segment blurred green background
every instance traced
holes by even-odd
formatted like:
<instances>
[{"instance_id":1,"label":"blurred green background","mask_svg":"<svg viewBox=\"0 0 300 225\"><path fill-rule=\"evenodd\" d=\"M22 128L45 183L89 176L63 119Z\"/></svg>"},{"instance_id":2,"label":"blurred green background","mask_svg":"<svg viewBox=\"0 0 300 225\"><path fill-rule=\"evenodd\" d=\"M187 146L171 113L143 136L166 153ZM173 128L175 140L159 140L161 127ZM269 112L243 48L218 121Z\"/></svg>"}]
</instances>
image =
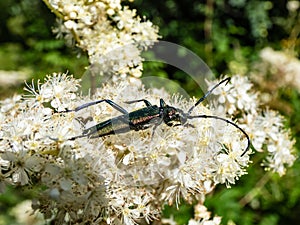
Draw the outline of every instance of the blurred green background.
<instances>
[{"instance_id":1,"label":"blurred green background","mask_svg":"<svg viewBox=\"0 0 300 225\"><path fill-rule=\"evenodd\" d=\"M264 47L269 46L276 50L289 51L297 58L299 54L300 46L299 35L300 25L299 8L293 11L291 7L297 5L298 0L291 3L286 1L232 0L225 1L217 0L198 1L186 0L147 1L137 0L129 5L137 9L140 16L144 15L160 28L161 39L181 45L194 52L205 61L215 74L239 74L248 75L256 69L255 65L260 62L259 53ZM68 72L80 78L88 65L88 60L84 53L73 46L67 46L64 40L55 38L52 29L55 25L55 17L41 0L1 0L0 5L0 73L0 91L1 99L12 96L16 92L22 92L23 80L40 79L53 72ZM260 164L263 156L259 154L252 157L253 163L248 170L248 175L244 176L230 190L223 186L218 186L212 194L208 196L205 203L210 211L223 217L222 223L226 225L230 221L240 225L271 225L300 224L300 166L299 159L283 178L262 170ZM256 83L254 88L264 93L268 93L274 97L268 103L270 108L278 110L287 117L286 126L291 127L293 135L297 140L297 149L299 149L300 125L300 98L299 91L291 87L280 87L281 79L269 79L268 74L261 74L266 76L263 83ZM159 63L148 63L144 64L146 73L172 79L180 83L189 94L199 96L198 88L194 82L181 71L173 67ZM4 194L0 195L0 224L17 224L10 210L22 200L31 197L33 193L16 194L22 191L9 189ZM165 207L165 217L174 214L177 221L181 224L186 224L194 211L190 205L183 205L178 213L175 208ZM7 71L17 75L17 82L8 82L9 77Z\"/></svg>"}]
</instances>

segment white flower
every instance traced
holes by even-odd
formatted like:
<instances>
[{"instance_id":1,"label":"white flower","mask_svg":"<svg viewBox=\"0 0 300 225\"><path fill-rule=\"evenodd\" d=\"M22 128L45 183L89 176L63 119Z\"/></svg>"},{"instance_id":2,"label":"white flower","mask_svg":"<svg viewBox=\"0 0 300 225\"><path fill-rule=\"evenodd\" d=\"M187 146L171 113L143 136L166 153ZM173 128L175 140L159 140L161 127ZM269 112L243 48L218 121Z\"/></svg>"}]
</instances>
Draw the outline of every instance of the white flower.
<instances>
[{"instance_id":1,"label":"white flower","mask_svg":"<svg viewBox=\"0 0 300 225\"><path fill-rule=\"evenodd\" d=\"M36 156L31 156L25 151L20 149L15 145L13 149L15 151L13 152L6 152L2 154L1 155L2 160L9 161L10 163L10 167L11 171L10 171L12 179L12 182L16 184L25 185L29 183L31 174L35 171L40 171L43 160Z\"/></svg>"},{"instance_id":2,"label":"white flower","mask_svg":"<svg viewBox=\"0 0 300 225\"><path fill-rule=\"evenodd\" d=\"M7 87L22 83L25 79L27 79L29 74L25 72L21 71L10 71L0 70L0 86L4 87L8 88Z\"/></svg>"},{"instance_id":3,"label":"white flower","mask_svg":"<svg viewBox=\"0 0 300 225\"><path fill-rule=\"evenodd\" d=\"M295 143L295 141L291 139L290 135L289 133L285 131L281 131L282 135L277 135L275 139L277 140L270 140L267 146L267 150L269 153L264 164L266 166L272 170L272 171L276 172L281 176L285 174L286 170L286 166L292 166L296 158L293 151L290 151L292 150Z\"/></svg>"},{"instance_id":4,"label":"white flower","mask_svg":"<svg viewBox=\"0 0 300 225\"><path fill-rule=\"evenodd\" d=\"M76 30L77 28L77 24L73 21L69 20L64 23L64 24L67 29L72 30Z\"/></svg>"},{"instance_id":5,"label":"white flower","mask_svg":"<svg viewBox=\"0 0 300 225\"><path fill-rule=\"evenodd\" d=\"M257 93L255 93L251 90L252 84L246 76L236 75L231 78L231 82L229 84L223 85L217 88L213 93L213 94L218 96L217 102L218 112L220 114L228 113L229 115L233 115L238 114L239 111L243 111L245 113L249 112L250 113L255 114L258 107L258 102ZM213 86L217 83L215 82L207 82L211 88Z\"/></svg>"},{"instance_id":6,"label":"white flower","mask_svg":"<svg viewBox=\"0 0 300 225\"><path fill-rule=\"evenodd\" d=\"M70 106L73 105L72 102L76 97L75 93L78 89L79 83L80 80L76 80L71 76L69 76L65 73L53 73L52 76L47 76L44 84L40 86L40 81L37 82L37 91L33 81L31 85L26 84L25 90L31 94L25 96L31 100L30 96L34 96L36 100L36 104L41 104L46 102L50 102L52 107L59 111L63 111Z\"/></svg>"},{"instance_id":7,"label":"white flower","mask_svg":"<svg viewBox=\"0 0 300 225\"><path fill-rule=\"evenodd\" d=\"M176 221L174 219L173 215L171 215L170 218L162 218L161 220L162 224L177 225Z\"/></svg>"},{"instance_id":8,"label":"white flower","mask_svg":"<svg viewBox=\"0 0 300 225\"><path fill-rule=\"evenodd\" d=\"M105 1L98 0L89 2L78 0L66 0L52 1L48 0L47 3L51 6L53 11L63 19L55 30L60 36L64 36L70 44L75 40L78 46L88 53L90 64L94 64L101 65L101 69L98 74L108 73L112 75L140 77L142 68L142 59L140 55L142 50L152 45L158 38L158 29L149 21L143 20L136 14L136 10L132 10L127 6L122 6L120 1L109 0Z\"/></svg>"},{"instance_id":9,"label":"white flower","mask_svg":"<svg viewBox=\"0 0 300 225\"><path fill-rule=\"evenodd\" d=\"M274 76L279 82L275 83L280 87L284 87L287 85L289 85L298 89L299 91L300 87L300 60L287 52L280 51L276 51L269 47L268 47L261 50L260 55L261 58L264 63L265 64L260 65L260 71L264 71L264 73L270 74ZM294 1L290 1L288 2L292 2Z\"/></svg>"},{"instance_id":10,"label":"white flower","mask_svg":"<svg viewBox=\"0 0 300 225\"><path fill-rule=\"evenodd\" d=\"M257 115L253 116L247 116L245 119L246 124L245 129L248 133L252 140L252 144L258 152L262 152L267 151L267 156L262 165L266 168L278 173L280 176L284 175L286 171L286 167L292 165L296 159L294 149L295 140L292 139L289 130L284 128L283 121L284 123L283 117L276 112L271 110L266 110Z\"/></svg>"},{"instance_id":11,"label":"white flower","mask_svg":"<svg viewBox=\"0 0 300 225\"><path fill-rule=\"evenodd\" d=\"M292 1L288 1L286 6L289 11L292 12L296 12L297 10L300 6L300 5L299 1L290 0Z\"/></svg>"},{"instance_id":12,"label":"white flower","mask_svg":"<svg viewBox=\"0 0 300 225\"><path fill-rule=\"evenodd\" d=\"M17 205L13 208L11 213L15 216L18 222L18 223L26 225L40 225L45 224L46 221L44 220L43 215L41 212L37 211L33 211L32 207L31 206L32 202L29 200L25 200Z\"/></svg>"},{"instance_id":13,"label":"white flower","mask_svg":"<svg viewBox=\"0 0 300 225\"><path fill-rule=\"evenodd\" d=\"M241 127L247 132L256 151L262 152L267 151L268 155L262 165L267 169L271 169L274 172L284 175L287 167L292 165L296 159L294 153L293 147L294 143L290 135L290 131L283 128L283 117L276 112L271 110L259 110L258 93L254 93L252 90L252 85L247 77L243 77L238 75L232 78L230 83L226 85L218 87L213 94L220 94L217 97L217 103L215 103L220 114L240 115L242 112L242 116L238 120ZM239 167L235 167L235 162L239 162L243 166L247 165L247 160L243 162L248 156L237 158L232 162L221 164L221 166L214 167L217 175L216 181L229 184L234 181L234 177L230 177L230 171L235 168L237 168L236 174L243 173L243 171L239 171ZM220 138L225 138L221 143L226 143L226 139L232 141L233 137L230 132L226 131ZM275 65L275 58L279 62L281 58L275 54L272 61ZM231 149L242 149L239 145L240 142L231 142L238 146ZM221 162L227 162L226 157L223 156ZM238 157L238 152L234 154ZM267 50L262 53L266 54Z\"/></svg>"},{"instance_id":14,"label":"white flower","mask_svg":"<svg viewBox=\"0 0 300 225\"><path fill-rule=\"evenodd\" d=\"M194 218L189 220L188 225L217 225L221 224L221 217L216 216L211 219L210 220L211 214L211 212L207 211L207 208L203 205L199 203L193 208L195 209L195 213Z\"/></svg>"}]
</instances>

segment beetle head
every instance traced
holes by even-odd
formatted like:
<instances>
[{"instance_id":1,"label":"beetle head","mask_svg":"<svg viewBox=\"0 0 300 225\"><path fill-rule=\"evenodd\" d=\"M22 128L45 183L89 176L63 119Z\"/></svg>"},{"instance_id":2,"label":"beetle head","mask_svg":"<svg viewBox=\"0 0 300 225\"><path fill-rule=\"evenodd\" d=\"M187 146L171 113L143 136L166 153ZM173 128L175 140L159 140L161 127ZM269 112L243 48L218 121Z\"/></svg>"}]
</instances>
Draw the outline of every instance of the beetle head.
<instances>
[{"instance_id":1,"label":"beetle head","mask_svg":"<svg viewBox=\"0 0 300 225\"><path fill-rule=\"evenodd\" d=\"M187 117L185 113L180 109L166 105L166 104L161 98L161 108L164 122L169 126L176 126L183 125L186 123L187 119Z\"/></svg>"}]
</instances>

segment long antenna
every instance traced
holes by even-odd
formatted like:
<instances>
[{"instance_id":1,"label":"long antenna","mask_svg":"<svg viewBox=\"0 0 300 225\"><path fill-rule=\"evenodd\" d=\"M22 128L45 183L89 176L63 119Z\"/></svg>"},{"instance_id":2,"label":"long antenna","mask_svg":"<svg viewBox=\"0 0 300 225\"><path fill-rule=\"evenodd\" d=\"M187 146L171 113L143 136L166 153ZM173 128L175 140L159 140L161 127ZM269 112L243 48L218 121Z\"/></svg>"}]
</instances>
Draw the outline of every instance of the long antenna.
<instances>
[{"instance_id":1,"label":"long antenna","mask_svg":"<svg viewBox=\"0 0 300 225\"><path fill-rule=\"evenodd\" d=\"M243 152L241 156L242 158L249 149L251 144L251 143L250 139L247 133L240 127L236 124L231 121L224 118L218 117L219 116L209 115L200 115L192 116L188 115L187 117L188 119L203 118L210 118L214 119L221 120L228 123L232 125L238 129L244 134L247 139L247 146Z\"/></svg>"},{"instance_id":2,"label":"long antenna","mask_svg":"<svg viewBox=\"0 0 300 225\"><path fill-rule=\"evenodd\" d=\"M222 84L225 83L226 86L231 79L229 76L228 78L224 79L217 84L199 99L195 104L195 105L190 108L187 113L187 117L188 119L203 118L210 118L224 121L225 122L232 125L241 131L245 136L247 140L247 145L241 156L241 157L245 155L245 153L249 150L251 143L250 139L248 135L243 129L233 122L227 119L212 115L200 115L192 116L190 115L194 108L203 101L218 87Z\"/></svg>"},{"instance_id":3,"label":"long antenna","mask_svg":"<svg viewBox=\"0 0 300 225\"><path fill-rule=\"evenodd\" d=\"M225 86L226 84L227 86L227 83L232 79L229 77L225 79L224 79L217 84L203 96L196 102L194 106L193 106L188 110L187 114L190 115L193 110L196 106L207 98L214 90L215 89L223 83L226 82Z\"/></svg>"}]
</instances>

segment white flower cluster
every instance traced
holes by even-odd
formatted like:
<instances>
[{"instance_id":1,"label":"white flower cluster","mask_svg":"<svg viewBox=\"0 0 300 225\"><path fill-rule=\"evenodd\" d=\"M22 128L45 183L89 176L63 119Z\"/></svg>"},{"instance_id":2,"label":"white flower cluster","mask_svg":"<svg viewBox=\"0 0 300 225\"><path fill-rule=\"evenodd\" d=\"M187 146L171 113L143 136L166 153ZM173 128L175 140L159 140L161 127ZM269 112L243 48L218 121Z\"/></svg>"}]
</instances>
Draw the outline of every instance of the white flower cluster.
<instances>
[{"instance_id":1,"label":"white flower cluster","mask_svg":"<svg viewBox=\"0 0 300 225\"><path fill-rule=\"evenodd\" d=\"M300 91L300 60L287 52L280 51L276 51L269 47L267 47L260 52L260 56L264 64L259 64L259 70L264 74L270 74L274 76L275 80L277 80L276 85L283 87L288 85L296 88Z\"/></svg>"},{"instance_id":2,"label":"white flower cluster","mask_svg":"<svg viewBox=\"0 0 300 225\"><path fill-rule=\"evenodd\" d=\"M2 190L7 184L43 187L37 199L33 204L34 209L39 209L47 219L54 219L58 224L71 223L99 224L100 222L130 224L134 224L159 218L163 204L178 204L181 198L191 202L196 195L201 199L219 183L234 184L236 179L243 175L249 162L249 152L241 156L247 144L245 137L237 128L225 122L213 119L193 119L188 122L189 126L170 127L164 124L157 127L154 132L150 129L129 132L97 138L71 138L82 134L83 130L105 120L121 114L105 102L74 112L60 112L66 109L73 109L85 103L101 99L110 99L130 112L143 107L143 102L128 104L123 102L139 99L146 99L157 105L163 95L166 103L186 111L196 102L182 99L178 96L169 96L165 91L156 89L146 91L140 83L130 84L125 80L113 85L106 85L98 89L93 97L84 97L75 93L78 89L79 81L65 74L54 74L47 77L43 84L27 85L29 95L24 99L17 97L2 101L0 115L1 124L0 131L0 186ZM193 110L193 115L205 114L212 115L211 111L200 104Z\"/></svg>"},{"instance_id":3,"label":"white flower cluster","mask_svg":"<svg viewBox=\"0 0 300 225\"><path fill-rule=\"evenodd\" d=\"M237 75L232 77L230 83L226 85L216 89L213 93L214 95L218 96L217 105L216 103L217 110L219 114L223 114L224 112L232 116L237 116L238 112L244 111L248 113L255 114L258 108L258 102L257 93L251 90L252 85L246 77L241 76ZM207 82L211 86L215 85L215 82Z\"/></svg>"},{"instance_id":4,"label":"white flower cluster","mask_svg":"<svg viewBox=\"0 0 300 225\"><path fill-rule=\"evenodd\" d=\"M193 218L188 221L188 225L220 225L221 223L221 217L217 216L216 216L211 219L211 212L207 211L207 209L202 203L198 203L198 204L194 206L194 218ZM163 218L162 220L162 224L178 225L177 224L172 215L170 218Z\"/></svg>"},{"instance_id":5,"label":"white flower cluster","mask_svg":"<svg viewBox=\"0 0 300 225\"><path fill-rule=\"evenodd\" d=\"M284 119L277 112L270 110L263 110L259 109L259 102L258 93L254 93L251 89L252 85L248 78L244 76L237 75L232 77L231 83L225 86L221 86L212 93L218 95L216 100L219 106L218 109L218 113L233 115L236 117L241 116L238 120L241 124L241 125L249 135L252 141L252 144L255 150L261 152L266 152L267 156L263 164L266 168L278 173L280 175L284 175L286 171L286 167L292 165L296 159L293 146L295 142L291 137L290 130L283 127ZM214 85L216 83L211 81L210 85Z\"/></svg>"},{"instance_id":6,"label":"white flower cluster","mask_svg":"<svg viewBox=\"0 0 300 225\"><path fill-rule=\"evenodd\" d=\"M98 66L99 73L125 76L126 75L137 77L141 76L143 58L140 55L142 50L153 44L158 38L158 30L151 22L141 18L136 15L136 10L129 9L129 7L121 5L121 0L44 0L50 9L59 17L61 22L55 32L60 36L64 36L69 43L75 41L77 46L88 53L90 64Z\"/></svg>"},{"instance_id":7,"label":"white flower cluster","mask_svg":"<svg viewBox=\"0 0 300 225\"><path fill-rule=\"evenodd\" d=\"M26 200L17 204L11 211L11 212L15 217L16 215L16 221L19 223L17 224L28 225L45 225L45 221L42 214L40 212L32 210L32 204L31 200Z\"/></svg>"},{"instance_id":8,"label":"white flower cluster","mask_svg":"<svg viewBox=\"0 0 300 225\"><path fill-rule=\"evenodd\" d=\"M27 79L29 75L28 73L21 71L10 71L0 70L0 87L3 88L3 87L5 88L10 87L15 85L20 84L25 80L23 79Z\"/></svg>"}]
</instances>

